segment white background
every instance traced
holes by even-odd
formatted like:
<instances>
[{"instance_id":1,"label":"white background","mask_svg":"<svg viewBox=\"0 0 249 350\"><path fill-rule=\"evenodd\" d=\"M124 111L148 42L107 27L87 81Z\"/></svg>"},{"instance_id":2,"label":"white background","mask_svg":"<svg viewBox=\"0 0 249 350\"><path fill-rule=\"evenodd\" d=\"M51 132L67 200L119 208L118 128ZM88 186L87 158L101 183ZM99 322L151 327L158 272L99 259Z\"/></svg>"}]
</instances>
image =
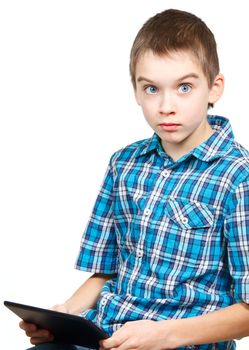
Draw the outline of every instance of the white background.
<instances>
[{"instance_id":1,"label":"white background","mask_svg":"<svg viewBox=\"0 0 249 350\"><path fill-rule=\"evenodd\" d=\"M121 147L139 139L148 137L152 134L134 100L128 70L130 48L136 33L143 23L155 13L171 7L193 12L202 18L216 35L222 71L227 79L224 96L212 112L223 115L231 120L237 140L249 149L248 129L248 81L249 77L248 28L248 17L247 2L227 2L190 0L160 1L114 1L15 0L5 0L0 3L0 150L0 217L1 248L0 257L1 279L0 302L6 299L47 307L64 301L88 275L73 269L78 252L81 235L89 215L111 154ZM18 318L1 305L0 316L1 350L25 349L30 343L18 328ZM248 338L238 342L238 349L248 349L249 342Z\"/></svg>"}]
</instances>

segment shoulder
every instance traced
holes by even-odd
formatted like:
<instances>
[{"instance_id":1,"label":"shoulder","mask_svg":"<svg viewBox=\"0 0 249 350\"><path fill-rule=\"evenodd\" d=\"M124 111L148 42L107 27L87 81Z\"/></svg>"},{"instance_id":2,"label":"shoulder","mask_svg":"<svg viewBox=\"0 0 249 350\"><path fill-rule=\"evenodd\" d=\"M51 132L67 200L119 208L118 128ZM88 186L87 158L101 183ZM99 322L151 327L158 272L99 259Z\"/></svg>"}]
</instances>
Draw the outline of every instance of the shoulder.
<instances>
[{"instance_id":1,"label":"shoulder","mask_svg":"<svg viewBox=\"0 0 249 350\"><path fill-rule=\"evenodd\" d=\"M222 175L224 180L229 178L230 182L230 189L232 192L239 186L244 182L249 183L249 151L239 143L235 141L233 141L229 150L221 160L220 164L222 168Z\"/></svg>"},{"instance_id":2,"label":"shoulder","mask_svg":"<svg viewBox=\"0 0 249 350\"><path fill-rule=\"evenodd\" d=\"M241 158L244 158L245 160L249 161L249 150L246 149L246 148L236 141L234 141L233 144L233 148L236 153L237 151L237 155Z\"/></svg>"},{"instance_id":3,"label":"shoulder","mask_svg":"<svg viewBox=\"0 0 249 350\"><path fill-rule=\"evenodd\" d=\"M148 139L139 140L124 147L118 150L112 155L110 163L113 165L117 163L131 161L135 159L145 151L151 142L152 138L146 138Z\"/></svg>"},{"instance_id":4,"label":"shoulder","mask_svg":"<svg viewBox=\"0 0 249 350\"><path fill-rule=\"evenodd\" d=\"M239 143L235 141L233 141L232 146L226 156L228 161L232 162L236 168L238 168L242 171L249 174L249 151Z\"/></svg>"}]
</instances>

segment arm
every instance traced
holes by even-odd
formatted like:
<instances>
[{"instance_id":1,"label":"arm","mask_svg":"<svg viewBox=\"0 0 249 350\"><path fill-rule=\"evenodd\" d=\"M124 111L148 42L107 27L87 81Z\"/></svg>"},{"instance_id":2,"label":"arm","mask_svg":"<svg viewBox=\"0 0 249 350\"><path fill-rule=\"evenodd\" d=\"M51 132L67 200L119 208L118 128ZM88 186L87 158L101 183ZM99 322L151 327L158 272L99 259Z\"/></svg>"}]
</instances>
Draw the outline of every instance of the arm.
<instances>
[{"instance_id":1,"label":"arm","mask_svg":"<svg viewBox=\"0 0 249 350\"><path fill-rule=\"evenodd\" d=\"M86 282L82 284L78 290L63 304L58 306L64 307L65 311L70 314L78 314L83 311L92 308L94 308L96 304L100 294L100 292L105 282L115 276L115 274L106 275L104 274L95 274L89 278Z\"/></svg>"},{"instance_id":2,"label":"arm","mask_svg":"<svg viewBox=\"0 0 249 350\"><path fill-rule=\"evenodd\" d=\"M169 349L173 349L184 346L192 345L213 343L249 336L249 305L243 303L239 303L217 311L211 312L205 315L191 318L159 321L150 321L146 320L130 322L127 323L110 338L101 342L101 347L105 349L115 348L115 350L137 349L150 350L152 347L154 350Z\"/></svg>"},{"instance_id":3,"label":"arm","mask_svg":"<svg viewBox=\"0 0 249 350\"><path fill-rule=\"evenodd\" d=\"M174 337L179 345L176 346L181 346L186 344L190 345L211 343L241 338L249 336L249 305L244 303L238 303L217 311L209 313L205 315L191 318L178 320L179 321L174 333L175 333Z\"/></svg>"},{"instance_id":4,"label":"arm","mask_svg":"<svg viewBox=\"0 0 249 350\"><path fill-rule=\"evenodd\" d=\"M97 301L102 287L107 280L111 279L115 275L94 274L84 283L81 286L64 304L57 305L53 307L54 310L68 313L73 314L78 314L83 311L89 308L93 308ZM30 337L30 342L35 345L38 344L51 341L53 340L53 335L49 331L42 329L38 329L36 325L28 323L21 321L19 325L21 329L25 331L27 336Z\"/></svg>"},{"instance_id":5,"label":"arm","mask_svg":"<svg viewBox=\"0 0 249 350\"><path fill-rule=\"evenodd\" d=\"M117 256L117 252L115 230L113 223L112 212L112 196L113 178L111 164L107 170L106 176L98 197L81 243L80 253L75 267L87 271L102 271L102 274L95 274L91 277L64 303L53 307L54 310L73 314L78 314L83 311L94 307L100 294L101 289L105 282L115 276ZM19 326L26 331L27 336L29 336L32 344L37 344L53 340L53 335L46 330L38 330L34 324L28 324L22 321ZM99 240L101 241L96 252L96 245ZM87 245L85 238L87 235ZM93 265L93 259L95 262Z\"/></svg>"}]
</instances>

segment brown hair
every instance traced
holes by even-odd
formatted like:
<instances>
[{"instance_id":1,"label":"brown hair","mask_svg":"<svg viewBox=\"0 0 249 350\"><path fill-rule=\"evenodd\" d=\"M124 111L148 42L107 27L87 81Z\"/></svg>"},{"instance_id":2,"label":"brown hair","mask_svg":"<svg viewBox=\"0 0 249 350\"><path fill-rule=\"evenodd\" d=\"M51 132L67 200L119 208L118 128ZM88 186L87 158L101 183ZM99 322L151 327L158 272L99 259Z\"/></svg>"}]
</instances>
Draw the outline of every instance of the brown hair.
<instances>
[{"instance_id":1,"label":"brown hair","mask_svg":"<svg viewBox=\"0 0 249 350\"><path fill-rule=\"evenodd\" d=\"M195 15L184 11L173 9L169 9L155 15L146 22L139 31L135 39L131 50L130 59L130 73L133 86L136 88L136 82L135 77L136 65L139 59L146 51L151 50L154 54L161 55L168 55L172 52L183 51L187 51L191 52L201 65L204 74L207 79L209 88L211 88L215 77L219 72L219 63L215 38L213 34L203 21Z\"/></svg>"}]
</instances>

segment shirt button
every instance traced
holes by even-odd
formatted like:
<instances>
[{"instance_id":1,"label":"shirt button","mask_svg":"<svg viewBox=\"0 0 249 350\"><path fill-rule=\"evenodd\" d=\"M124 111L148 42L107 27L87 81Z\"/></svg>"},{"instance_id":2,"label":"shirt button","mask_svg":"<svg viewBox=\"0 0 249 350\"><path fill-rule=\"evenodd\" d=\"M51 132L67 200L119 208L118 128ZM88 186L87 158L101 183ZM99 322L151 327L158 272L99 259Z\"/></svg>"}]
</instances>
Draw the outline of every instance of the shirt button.
<instances>
[{"instance_id":1,"label":"shirt button","mask_svg":"<svg viewBox=\"0 0 249 350\"><path fill-rule=\"evenodd\" d=\"M143 251L142 250L138 250L137 253L137 255L140 259L143 255Z\"/></svg>"},{"instance_id":2,"label":"shirt button","mask_svg":"<svg viewBox=\"0 0 249 350\"><path fill-rule=\"evenodd\" d=\"M148 208L146 208L144 211L144 215L148 216L149 214L150 216L151 210Z\"/></svg>"},{"instance_id":3,"label":"shirt button","mask_svg":"<svg viewBox=\"0 0 249 350\"><path fill-rule=\"evenodd\" d=\"M181 220L181 221L183 224L187 224L188 223L188 219L186 217L182 217Z\"/></svg>"},{"instance_id":4,"label":"shirt button","mask_svg":"<svg viewBox=\"0 0 249 350\"><path fill-rule=\"evenodd\" d=\"M101 305L104 305L102 306L106 305L107 301L108 300L104 299L101 301Z\"/></svg>"},{"instance_id":5,"label":"shirt button","mask_svg":"<svg viewBox=\"0 0 249 350\"><path fill-rule=\"evenodd\" d=\"M163 170L161 174L162 174L162 176L166 178L170 175L170 171L168 170Z\"/></svg>"}]
</instances>

